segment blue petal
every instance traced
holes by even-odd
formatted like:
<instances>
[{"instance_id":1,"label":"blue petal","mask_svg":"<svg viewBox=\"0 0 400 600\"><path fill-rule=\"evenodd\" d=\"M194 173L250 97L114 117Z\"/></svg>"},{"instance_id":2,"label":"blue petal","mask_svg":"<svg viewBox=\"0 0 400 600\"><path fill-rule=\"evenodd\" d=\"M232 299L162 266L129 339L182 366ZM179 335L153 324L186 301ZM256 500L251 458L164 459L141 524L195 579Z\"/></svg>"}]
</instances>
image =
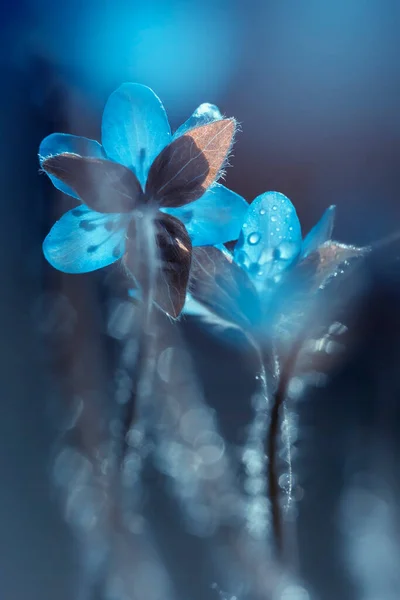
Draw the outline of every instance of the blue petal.
<instances>
[{"instance_id":1,"label":"blue petal","mask_svg":"<svg viewBox=\"0 0 400 600\"><path fill-rule=\"evenodd\" d=\"M148 171L154 159L171 140L171 132L165 110L160 100L149 87L139 84L125 83L112 93L107 102L104 110L102 122L102 142L108 157L133 170L144 187Z\"/></svg>"},{"instance_id":2,"label":"blue petal","mask_svg":"<svg viewBox=\"0 0 400 600\"><path fill-rule=\"evenodd\" d=\"M101 158L105 158L105 153L101 145L96 141L83 137L60 133L53 133L45 138L41 143L39 149L39 161L41 166L47 157L63 153L71 153L80 155L84 157ZM61 191L75 198L79 198L76 194L70 187L54 176L48 174L54 186Z\"/></svg>"},{"instance_id":3,"label":"blue petal","mask_svg":"<svg viewBox=\"0 0 400 600\"><path fill-rule=\"evenodd\" d=\"M327 241L331 239L334 224L336 208L333 204L326 210L321 218L317 223L310 231L304 239L302 249L302 256L306 257Z\"/></svg>"},{"instance_id":4,"label":"blue petal","mask_svg":"<svg viewBox=\"0 0 400 600\"><path fill-rule=\"evenodd\" d=\"M210 122L222 119L223 117L220 111L216 105L207 103L204 103L199 106L189 118L177 129L173 137L175 139L180 136L185 134L188 131L194 128L199 126L204 125Z\"/></svg>"},{"instance_id":5,"label":"blue petal","mask_svg":"<svg viewBox=\"0 0 400 600\"><path fill-rule=\"evenodd\" d=\"M57 269L66 273L86 273L110 265L123 255L125 248L125 233L130 217L113 214L104 214L93 211L84 205L82 205L66 213L55 223L43 244L43 251L46 258L51 265Z\"/></svg>"},{"instance_id":6,"label":"blue petal","mask_svg":"<svg viewBox=\"0 0 400 600\"><path fill-rule=\"evenodd\" d=\"M248 203L238 194L219 184L214 184L201 198L182 207L176 208L163 208L162 211L174 216L183 222L190 236L194 246L215 245L238 239L244 218L248 208Z\"/></svg>"},{"instance_id":7,"label":"blue petal","mask_svg":"<svg viewBox=\"0 0 400 600\"><path fill-rule=\"evenodd\" d=\"M234 260L247 271L258 289L265 287L269 282L273 282L298 256L301 248L301 227L295 209L290 200L282 194L277 192L268 192L259 196L251 203L244 221L241 233L234 252Z\"/></svg>"}]
</instances>

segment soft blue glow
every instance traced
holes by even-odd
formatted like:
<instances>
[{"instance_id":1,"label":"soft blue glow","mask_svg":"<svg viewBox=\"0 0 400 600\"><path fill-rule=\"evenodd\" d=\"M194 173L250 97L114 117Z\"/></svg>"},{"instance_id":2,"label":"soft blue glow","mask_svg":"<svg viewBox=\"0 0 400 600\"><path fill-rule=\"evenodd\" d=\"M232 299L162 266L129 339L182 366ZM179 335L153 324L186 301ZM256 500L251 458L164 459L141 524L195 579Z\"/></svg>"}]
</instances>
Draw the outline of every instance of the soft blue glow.
<instances>
[{"instance_id":1,"label":"soft blue glow","mask_svg":"<svg viewBox=\"0 0 400 600\"><path fill-rule=\"evenodd\" d=\"M162 210L180 219L185 225L194 246L216 245L237 239L248 208L248 203L238 194L219 184L214 184L201 198L190 204L180 208L171 208Z\"/></svg>"},{"instance_id":2,"label":"soft blue glow","mask_svg":"<svg viewBox=\"0 0 400 600\"><path fill-rule=\"evenodd\" d=\"M160 100L149 87L138 84L132 83L125 83L112 93L107 102L104 110L102 122L102 143L108 157L133 170L144 187L150 166L155 158L171 140L171 133L170 128L165 110Z\"/></svg>"},{"instance_id":3,"label":"soft blue glow","mask_svg":"<svg viewBox=\"0 0 400 600\"><path fill-rule=\"evenodd\" d=\"M328 207L321 218L317 223L310 231L304 239L302 249L302 256L305 257L312 253L320 246L331 239L334 224L336 208L333 204L332 206Z\"/></svg>"},{"instance_id":4,"label":"soft blue glow","mask_svg":"<svg viewBox=\"0 0 400 600\"><path fill-rule=\"evenodd\" d=\"M45 138L41 143L39 149L39 160L41 167L44 160L50 156L56 155L62 153L71 153L80 155L85 157L106 158L105 152L102 147L97 141L78 136L61 133L53 133ZM52 175L49 176L54 186L61 191L73 197L78 199L78 197L72 189L60 180Z\"/></svg>"},{"instance_id":5,"label":"soft blue glow","mask_svg":"<svg viewBox=\"0 0 400 600\"><path fill-rule=\"evenodd\" d=\"M108 266L123 256L125 245L125 231L129 217L116 214L105 214L92 211L83 204L77 208L71 210L62 216L60 220L55 223L43 244L43 251L46 258L53 267L65 273L85 273Z\"/></svg>"},{"instance_id":6,"label":"soft blue glow","mask_svg":"<svg viewBox=\"0 0 400 600\"><path fill-rule=\"evenodd\" d=\"M39 48L61 67L71 74L71 78L95 94L105 95L120 81L143 81L159 91L160 96L178 112L186 110L200 99L206 97L216 101L229 83L240 47L238 43L239 26L234 9L201 3L179 2L160 0L121 0L117 2L109 2L70 0L66 3L55 3L48 0L37 0L34 4L34 9L41 17L32 35Z\"/></svg>"},{"instance_id":7,"label":"soft blue glow","mask_svg":"<svg viewBox=\"0 0 400 600\"><path fill-rule=\"evenodd\" d=\"M267 192L257 197L250 205L243 224L240 236L235 248L234 260L247 271L254 284L259 288L264 286L266 281L271 280L289 267L297 258L300 252L302 239L300 224L294 207L290 200L282 194L277 192Z\"/></svg>"}]
</instances>

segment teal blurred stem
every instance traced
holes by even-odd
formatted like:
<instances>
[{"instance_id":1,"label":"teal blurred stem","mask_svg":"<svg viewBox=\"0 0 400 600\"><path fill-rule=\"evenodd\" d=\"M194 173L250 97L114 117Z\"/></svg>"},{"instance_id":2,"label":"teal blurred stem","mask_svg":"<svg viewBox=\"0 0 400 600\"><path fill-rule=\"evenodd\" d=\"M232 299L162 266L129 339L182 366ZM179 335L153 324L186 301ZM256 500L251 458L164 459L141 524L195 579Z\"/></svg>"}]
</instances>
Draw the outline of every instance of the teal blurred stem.
<instances>
[{"instance_id":1,"label":"teal blurred stem","mask_svg":"<svg viewBox=\"0 0 400 600\"><path fill-rule=\"evenodd\" d=\"M141 228L138 228L135 239L127 238L126 252L123 261L128 276L132 278L135 285L140 284L141 293L140 308L137 321L140 328L137 333L138 339L138 350L135 368L134 388L122 419L122 443L121 454L118 462L121 471L130 446L127 440L129 432L136 420L137 414L137 406L139 399L143 394L143 390L151 385L152 375L152 361L150 360L152 341L151 331L153 304L157 274L157 260L156 233L152 213L142 216Z\"/></svg>"}]
</instances>

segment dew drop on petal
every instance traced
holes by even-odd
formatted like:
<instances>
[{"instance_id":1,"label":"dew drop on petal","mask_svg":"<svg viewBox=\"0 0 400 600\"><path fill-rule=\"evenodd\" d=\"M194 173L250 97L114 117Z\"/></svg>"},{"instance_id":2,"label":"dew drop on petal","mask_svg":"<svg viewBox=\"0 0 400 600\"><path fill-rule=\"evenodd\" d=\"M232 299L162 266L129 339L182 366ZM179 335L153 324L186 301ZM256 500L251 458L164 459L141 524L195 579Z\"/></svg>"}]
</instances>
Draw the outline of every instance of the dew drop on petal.
<instances>
[{"instance_id":1,"label":"dew drop on petal","mask_svg":"<svg viewBox=\"0 0 400 600\"><path fill-rule=\"evenodd\" d=\"M289 242L283 242L278 246L277 251L279 254L279 258L283 260L288 260L293 259L293 258L296 253L298 249L296 244Z\"/></svg>"},{"instance_id":2,"label":"dew drop on petal","mask_svg":"<svg viewBox=\"0 0 400 600\"><path fill-rule=\"evenodd\" d=\"M272 222L276 222L277 221L277 217L276 216L272 216L271 219Z\"/></svg>"},{"instance_id":3,"label":"dew drop on petal","mask_svg":"<svg viewBox=\"0 0 400 600\"><path fill-rule=\"evenodd\" d=\"M277 206L275 204L272 208L272 210L276 211L277 210Z\"/></svg>"},{"instance_id":4,"label":"dew drop on petal","mask_svg":"<svg viewBox=\"0 0 400 600\"><path fill-rule=\"evenodd\" d=\"M266 210L262 208L260 211L260 215L265 215L266 214Z\"/></svg>"}]
</instances>

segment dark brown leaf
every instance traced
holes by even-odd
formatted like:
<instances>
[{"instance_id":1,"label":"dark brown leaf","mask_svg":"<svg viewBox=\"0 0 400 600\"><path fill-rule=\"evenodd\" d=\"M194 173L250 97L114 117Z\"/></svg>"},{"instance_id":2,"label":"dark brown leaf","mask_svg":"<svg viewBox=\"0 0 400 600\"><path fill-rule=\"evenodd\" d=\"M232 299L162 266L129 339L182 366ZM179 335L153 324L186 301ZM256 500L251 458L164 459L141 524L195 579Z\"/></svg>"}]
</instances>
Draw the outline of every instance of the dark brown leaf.
<instances>
[{"instance_id":1,"label":"dark brown leaf","mask_svg":"<svg viewBox=\"0 0 400 600\"><path fill-rule=\"evenodd\" d=\"M171 317L176 318L180 315L185 301L192 256L192 245L189 235L181 221L169 215L159 212L152 229L147 230L143 223L132 220L128 232L128 238L126 248L126 253L123 260L125 265L142 289L149 289L152 284L150 280L151 274L150 258L146 255L144 236L155 234L155 240L157 253L156 258L157 262L155 266L156 274L154 301L159 307Z\"/></svg>"},{"instance_id":2,"label":"dark brown leaf","mask_svg":"<svg viewBox=\"0 0 400 600\"><path fill-rule=\"evenodd\" d=\"M156 302L166 313L175 318L179 316L185 302L187 288L192 257L192 245L189 235L181 221L167 214L163 214L161 218L156 222L157 232L157 243L161 264L160 274L158 279L155 300Z\"/></svg>"},{"instance_id":3,"label":"dark brown leaf","mask_svg":"<svg viewBox=\"0 0 400 600\"><path fill-rule=\"evenodd\" d=\"M252 325L256 324L260 318L260 306L257 293L252 283L245 272L220 250L214 247L194 247L189 290L194 298L213 313L225 320L238 325L246 330Z\"/></svg>"},{"instance_id":4,"label":"dark brown leaf","mask_svg":"<svg viewBox=\"0 0 400 600\"><path fill-rule=\"evenodd\" d=\"M308 270L310 274L310 290L314 290L323 285L331 277L340 273L340 266L345 265L354 259L363 257L368 253L367 249L344 244L334 241L328 241L306 257L306 258L299 262L295 269L299 271L304 271Z\"/></svg>"},{"instance_id":5,"label":"dark brown leaf","mask_svg":"<svg viewBox=\"0 0 400 600\"><path fill-rule=\"evenodd\" d=\"M201 197L208 188L216 179L225 162L232 144L235 128L235 119L224 119L209 123L191 130L186 134L179 137L170 144L157 156L152 165L149 173L146 188L146 193L150 198L154 198L161 206L170 207L182 206Z\"/></svg>"},{"instance_id":6,"label":"dark brown leaf","mask_svg":"<svg viewBox=\"0 0 400 600\"><path fill-rule=\"evenodd\" d=\"M122 165L107 160L83 157L72 153L64 153L47 158L43 161L42 167L47 173L56 177L72 188L84 203L94 210L104 213L126 213L132 211L135 207L144 197L139 181L134 173Z\"/></svg>"}]
</instances>

